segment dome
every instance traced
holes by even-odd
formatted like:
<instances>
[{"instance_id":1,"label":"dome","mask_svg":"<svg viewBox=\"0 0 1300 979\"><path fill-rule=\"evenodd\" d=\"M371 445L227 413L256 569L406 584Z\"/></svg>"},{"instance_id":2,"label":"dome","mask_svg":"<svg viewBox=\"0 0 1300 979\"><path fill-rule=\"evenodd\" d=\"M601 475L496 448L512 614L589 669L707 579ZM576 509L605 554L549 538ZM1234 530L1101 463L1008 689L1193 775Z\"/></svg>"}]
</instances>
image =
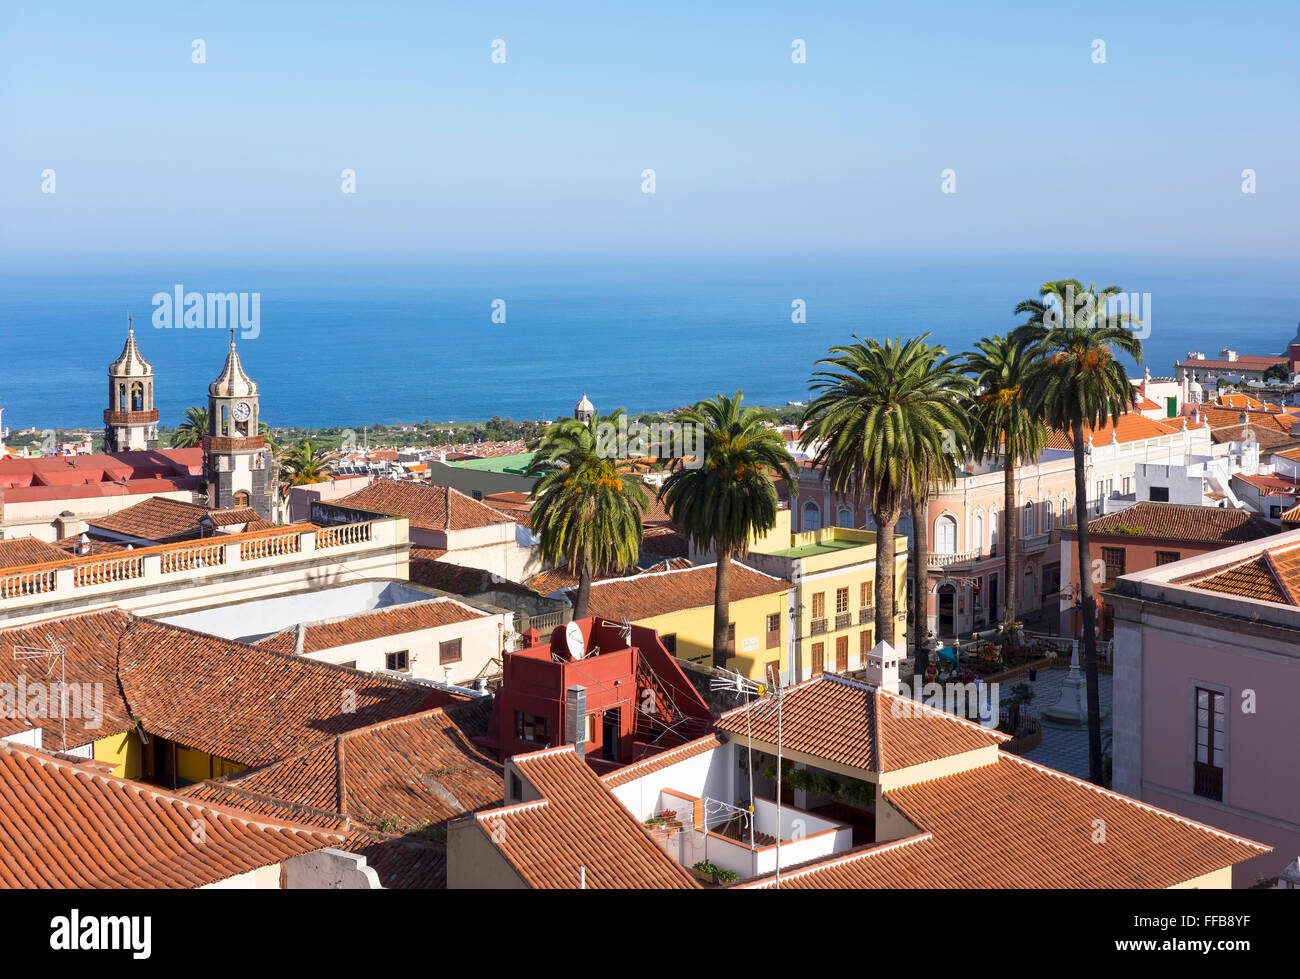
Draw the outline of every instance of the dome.
<instances>
[{"instance_id":1,"label":"dome","mask_svg":"<svg viewBox=\"0 0 1300 979\"><path fill-rule=\"evenodd\" d=\"M212 397L223 398L252 397L258 395L258 386L247 375L244 371L233 340L232 340L222 373L209 385L209 392Z\"/></svg>"},{"instance_id":2,"label":"dome","mask_svg":"<svg viewBox=\"0 0 1300 979\"><path fill-rule=\"evenodd\" d=\"M575 413L594 413L594 406L588 398L585 392L582 398L575 407Z\"/></svg>"},{"instance_id":3,"label":"dome","mask_svg":"<svg viewBox=\"0 0 1300 979\"><path fill-rule=\"evenodd\" d=\"M153 367L140 353L134 337L133 327L129 325L128 336L121 355L109 367L109 373L116 377L145 377L153 374Z\"/></svg>"}]
</instances>

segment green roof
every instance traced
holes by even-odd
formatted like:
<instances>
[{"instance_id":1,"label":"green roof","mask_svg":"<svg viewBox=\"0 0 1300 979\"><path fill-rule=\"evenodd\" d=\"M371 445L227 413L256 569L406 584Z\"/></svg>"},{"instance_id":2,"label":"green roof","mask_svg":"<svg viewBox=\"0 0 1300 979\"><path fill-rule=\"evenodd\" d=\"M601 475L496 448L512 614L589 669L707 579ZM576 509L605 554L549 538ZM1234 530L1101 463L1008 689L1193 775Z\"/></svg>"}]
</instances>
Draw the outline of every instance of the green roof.
<instances>
[{"instance_id":1,"label":"green roof","mask_svg":"<svg viewBox=\"0 0 1300 979\"><path fill-rule=\"evenodd\" d=\"M448 461L448 465L479 471L518 475L524 475L533 459L535 453L519 453L510 455L479 459Z\"/></svg>"},{"instance_id":2,"label":"green roof","mask_svg":"<svg viewBox=\"0 0 1300 979\"><path fill-rule=\"evenodd\" d=\"M871 545L867 542L835 539L829 539L823 541L767 553L773 556L788 558L802 558Z\"/></svg>"}]
</instances>

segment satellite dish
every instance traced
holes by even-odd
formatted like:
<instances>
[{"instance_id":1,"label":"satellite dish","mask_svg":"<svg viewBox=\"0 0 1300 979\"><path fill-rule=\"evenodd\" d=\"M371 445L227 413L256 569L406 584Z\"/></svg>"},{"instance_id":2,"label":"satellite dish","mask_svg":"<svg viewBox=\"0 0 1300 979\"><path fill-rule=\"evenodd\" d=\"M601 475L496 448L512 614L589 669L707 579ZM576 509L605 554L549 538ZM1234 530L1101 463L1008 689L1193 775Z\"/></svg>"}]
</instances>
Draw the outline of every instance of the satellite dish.
<instances>
[{"instance_id":1,"label":"satellite dish","mask_svg":"<svg viewBox=\"0 0 1300 979\"><path fill-rule=\"evenodd\" d=\"M581 629L576 622L570 621L566 627L565 632L566 643L572 659L579 660L583 658L585 650L585 641Z\"/></svg>"}]
</instances>

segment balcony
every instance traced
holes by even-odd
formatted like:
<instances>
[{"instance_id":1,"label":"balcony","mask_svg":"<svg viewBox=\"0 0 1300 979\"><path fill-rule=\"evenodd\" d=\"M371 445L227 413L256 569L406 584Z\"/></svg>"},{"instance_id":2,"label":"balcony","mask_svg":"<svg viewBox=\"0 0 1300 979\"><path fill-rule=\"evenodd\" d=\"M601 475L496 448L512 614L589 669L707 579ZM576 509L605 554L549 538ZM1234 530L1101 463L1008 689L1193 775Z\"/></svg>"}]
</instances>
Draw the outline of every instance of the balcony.
<instances>
[{"instance_id":1,"label":"balcony","mask_svg":"<svg viewBox=\"0 0 1300 979\"><path fill-rule=\"evenodd\" d=\"M1194 794L1215 800L1222 801L1223 795L1223 769L1218 767L1196 762L1194 768Z\"/></svg>"},{"instance_id":2,"label":"balcony","mask_svg":"<svg viewBox=\"0 0 1300 979\"><path fill-rule=\"evenodd\" d=\"M870 625L874 623L875 617L875 611L874 606L867 606L860 609L858 615L858 621L859 625Z\"/></svg>"},{"instance_id":3,"label":"balcony","mask_svg":"<svg viewBox=\"0 0 1300 979\"><path fill-rule=\"evenodd\" d=\"M836 630L848 628L853 625L853 618L852 613L848 612L836 614L835 625Z\"/></svg>"},{"instance_id":4,"label":"balcony","mask_svg":"<svg viewBox=\"0 0 1300 979\"><path fill-rule=\"evenodd\" d=\"M1038 553L1047 549L1051 542L1052 535L1051 532L1041 534L1028 536L1021 539L1018 543L1018 549L1022 555L1026 555Z\"/></svg>"},{"instance_id":5,"label":"balcony","mask_svg":"<svg viewBox=\"0 0 1300 979\"><path fill-rule=\"evenodd\" d=\"M813 619L810 628L810 634L815 635L823 634L827 632L827 618Z\"/></svg>"},{"instance_id":6,"label":"balcony","mask_svg":"<svg viewBox=\"0 0 1300 979\"><path fill-rule=\"evenodd\" d=\"M982 551L979 547L971 550L946 553L930 553L927 557L927 570L938 570L977 561L982 557Z\"/></svg>"}]
</instances>

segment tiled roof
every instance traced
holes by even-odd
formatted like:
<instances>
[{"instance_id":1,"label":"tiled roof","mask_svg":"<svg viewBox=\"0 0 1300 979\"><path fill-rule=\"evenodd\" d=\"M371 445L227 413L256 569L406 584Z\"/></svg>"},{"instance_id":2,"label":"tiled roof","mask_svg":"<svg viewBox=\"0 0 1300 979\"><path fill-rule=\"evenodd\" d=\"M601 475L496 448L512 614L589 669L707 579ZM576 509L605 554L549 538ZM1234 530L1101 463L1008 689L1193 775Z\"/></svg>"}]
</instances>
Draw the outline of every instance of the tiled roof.
<instances>
[{"instance_id":1,"label":"tiled roof","mask_svg":"<svg viewBox=\"0 0 1300 979\"><path fill-rule=\"evenodd\" d=\"M1248 355L1238 354L1236 361L1213 359L1189 359L1178 362L1175 366L1185 368L1227 370L1234 368L1249 370L1263 370L1274 364L1287 364L1287 356Z\"/></svg>"},{"instance_id":2,"label":"tiled roof","mask_svg":"<svg viewBox=\"0 0 1300 979\"><path fill-rule=\"evenodd\" d=\"M1258 444L1261 450L1268 451L1280 446L1293 445L1295 441L1293 437L1283 432L1252 425L1233 425L1214 429L1211 434L1212 443L1220 445L1252 439Z\"/></svg>"},{"instance_id":3,"label":"tiled roof","mask_svg":"<svg viewBox=\"0 0 1300 979\"><path fill-rule=\"evenodd\" d=\"M859 850L812 865L781 871L781 888L837 888L1160 889L1178 884L1270 852L1270 848L1217 830L1002 752L995 763L886 791L885 798L920 830L918 836ZM748 886L771 886L770 877Z\"/></svg>"},{"instance_id":4,"label":"tiled roof","mask_svg":"<svg viewBox=\"0 0 1300 979\"><path fill-rule=\"evenodd\" d=\"M1283 496L1300 495L1300 483L1294 480L1273 475L1263 475L1236 473L1232 477L1241 480L1261 490L1265 491L1265 495L1276 496Z\"/></svg>"},{"instance_id":5,"label":"tiled roof","mask_svg":"<svg viewBox=\"0 0 1300 979\"><path fill-rule=\"evenodd\" d=\"M781 714L781 742L784 748L871 772L888 772L1002 743L1008 736L872 686L827 673L784 690ZM769 701L763 700L723 713L716 724L717 730L743 738L750 732L756 740L776 744L778 718ZM748 725L745 714L751 712Z\"/></svg>"},{"instance_id":6,"label":"tiled roof","mask_svg":"<svg viewBox=\"0 0 1300 979\"><path fill-rule=\"evenodd\" d=\"M377 479L371 486L332 502L336 506L351 507L397 516L407 517L412 527L429 530L461 530L512 522L513 519L449 487Z\"/></svg>"},{"instance_id":7,"label":"tiled roof","mask_svg":"<svg viewBox=\"0 0 1300 979\"><path fill-rule=\"evenodd\" d=\"M165 543L199 538L205 534L205 520L213 526L222 527L245 523L248 530L266 529L273 526L249 507L240 507L214 511L202 505L159 497L153 497L109 515L87 521L93 529L156 543Z\"/></svg>"},{"instance_id":8,"label":"tiled roof","mask_svg":"<svg viewBox=\"0 0 1300 979\"><path fill-rule=\"evenodd\" d=\"M1300 446L1288 449L1279 451L1273 454L1292 461L1300 462Z\"/></svg>"},{"instance_id":9,"label":"tiled roof","mask_svg":"<svg viewBox=\"0 0 1300 979\"><path fill-rule=\"evenodd\" d=\"M1113 425L1109 422L1096 429L1084 426L1085 441L1090 435L1095 446L1109 445L1117 437L1119 442L1123 443L1167 436L1181 430L1182 420L1163 419L1158 421L1146 417L1133 411L1120 416L1118 423ZM1047 444L1049 448L1067 450L1071 448L1070 437L1067 432L1052 429L1048 431Z\"/></svg>"},{"instance_id":10,"label":"tiled roof","mask_svg":"<svg viewBox=\"0 0 1300 979\"><path fill-rule=\"evenodd\" d=\"M1255 430L1271 431L1289 433L1293 420L1293 416L1268 411L1239 408L1217 407L1213 405L1202 404L1195 407L1200 417L1208 422L1213 429L1226 428L1249 424ZM1242 422L1242 414L1246 414L1246 421Z\"/></svg>"},{"instance_id":11,"label":"tiled roof","mask_svg":"<svg viewBox=\"0 0 1300 979\"><path fill-rule=\"evenodd\" d=\"M134 728L137 719L146 732L248 766L262 765L290 755L333 735L435 706L431 693L414 685L317 662L136 617L116 608L61 617L0 631L0 682L47 682L52 660L14 660L14 646L44 649L56 644L66 652L68 683L96 683L103 692L103 725L89 728L94 719L67 718L69 748ZM61 748L61 722L45 720L44 744Z\"/></svg>"},{"instance_id":12,"label":"tiled roof","mask_svg":"<svg viewBox=\"0 0 1300 979\"><path fill-rule=\"evenodd\" d=\"M203 886L343 842L342 836L230 809L205 805L35 751L0 742L0 886L11 888L186 888ZM196 842L196 819L204 832Z\"/></svg>"},{"instance_id":13,"label":"tiled roof","mask_svg":"<svg viewBox=\"0 0 1300 979\"><path fill-rule=\"evenodd\" d=\"M30 537L19 537L0 540L0 568L18 567L66 560L68 556L67 552L58 546Z\"/></svg>"},{"instance_id":14,"label":"tiled roof","mask_svg":"<svg viewBox=\"0 0 1300 979\"><path fill-rule=\"evenodd\" d=\"M119 649L119 678L125 697L146 731L234 762L256 767L283 758L330 736L419 711L430 693L411 684L132 617L121 634Z\"/></svg>"},{"instance_id":15,"label":"tiled roof","mask_svg":"<svg viewBox=\"0 0 1300 979\"><path fill-rule=\"evenodd\" d=\"M531 888L578 888L583 867L587 889L627 888L694 888L698 886L684 868L657 844L641 824L609 791L586 762L568 745L511 758L525 779L542 795L541 800L481 812L474 817L479 827Z\"/></svg>"},{"instance_id":16,"label":"tiled roof","mask_svg":"<svg viewBox=\"0 0 1300 979\"><path fill-rule=\"evenodd\" d=\"M370 640L485 618L488 614L450 599L439 599L432 601L372 610L333 620L306 625L303 652L307 654ZM262 639L256 645L286 653L296 652L296 626Z\"/></svg>"},{"instance_id":17,"label":"tiled roof","mask_svg":"<svg viewBox=\"0 0 1300 979\"><path fill-rule=\"evenodd\" d=\"M600 618L635 621L686 609L707 607L713 605L716 563L686 569L649 573L595 583L591 586L588 615ZM735 602L759 596L782 594L792 586L787 581L764 574L733 560L730 581L730 602Z\"/></svg>"},{"instance_id":18,"label":"tiled roof","mask_svg":"<svg viewBox=\"0 0 1300 979\"><path fill-rule=\"evenodd\" d=\"M1281 514L1280 520L1285 523L1300 523L1300 503L1297 504Z\"/></svg>"},{"instance_id":19,"label":"tiled roof","mask_svg":"<svg viewBox=\"0 0 1300 979\"><path fill-rule=\"evenodd\" d=\"M453 564L439 560L447 550L412 545L410 552L409 579L412 583L460 595L469 596L488 591L502 591L523 594L532 593L516 582L501 579L485 570Z\"/></svg>"},{"instance_id":20,"label":"tiled roof","mask_svg":"<svg viewBox=\"0 0 1300 979\"><path fill-rule=\"evenodd\" d=\"M1224 567L1177 580L1177 584L1187 584L1195 588L1247 598L1300 607L1300 544L1288 544L1267 549L1243 561Z\"/></svg>"},{"instance_id":21,"label":"tiled roof","mask_svg":"<svg viewBox=\"0 0 1300 979\"><path fill-rule=\"evenodd\" d=\"M440 826L448 819L502 801L502 767L472 741L487 733L491 702L486 698L388 721L347 732L313 748L250 773L241 773L210 785L232 788L281 803L341 815L376 833L387 820L396 820L398 826L388 834L419 832L427 821Z\"/></svg>"},{"instance_id":22,"label":"tiled roof","mask_svg":"<svg viewBox=\"0 0 1300 979\"><path fill-rule=\"evenodd\" d=\"M653 755L641 761L633 763L601 777L601 781L611 787L616 787L638 779L646 775L678 763L721 746L723 742L714 735L710 734L672 749Z\"/></svg>"},{"instance_id":23,"label":"tiled roof","mask_svg":"<svg viewBox=\"0 0 1300 979\"><path fill-rule=\"evenodd\" d=\"M524 584L539 595L548 596L560 591L576 588L579 582L578 576L567 568L557 568L541 572L526 579ZM670 558L662 565L657 565L652 568L642 569L635 566L622 573L604 574L593 577L593 582L625 578L656 571L681 570L694 567L689 560L682 558Z\"/></svg>"},{"instance_id":24,"label":"tiled roof","mask_svg":"<svg viewBox=\"0 0 1300 979\"><path fill-rule=\"evenodd\" d=\"M1129 536L1204 543L1238 543L1263 538L1277 533L1277 528L1249 510L1154 502L1139 502L1132 507L1089 521L1089 533Z\"/></svg>"}]
</instances>

